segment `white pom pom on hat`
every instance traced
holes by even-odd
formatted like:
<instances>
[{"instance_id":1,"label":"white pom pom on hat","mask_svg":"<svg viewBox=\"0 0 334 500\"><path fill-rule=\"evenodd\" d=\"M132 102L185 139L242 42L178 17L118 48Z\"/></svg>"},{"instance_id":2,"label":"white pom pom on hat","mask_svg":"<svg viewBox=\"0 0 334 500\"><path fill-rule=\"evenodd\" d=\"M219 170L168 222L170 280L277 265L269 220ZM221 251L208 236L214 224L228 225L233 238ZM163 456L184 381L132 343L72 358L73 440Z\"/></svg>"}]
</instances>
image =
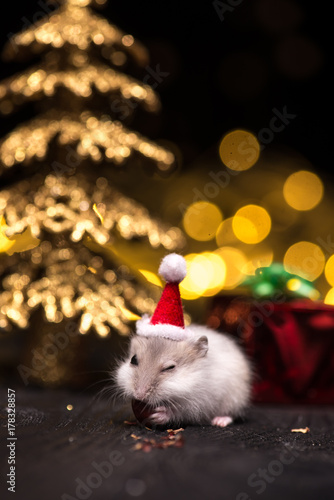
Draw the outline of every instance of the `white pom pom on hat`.
<instances>
[{"instance_id":1,"label":"white pom pom on hat","mask_svg":"<svg viewBox=\"0 0 334 500\"><path fill-rule=\"evenodd\" d=\"M164 278L166 282L171 283L180 283L185 277L187 273L186 261L180 254L172 253L163 258L158 271L160 275Z\"/></svg>"}]
</instances>

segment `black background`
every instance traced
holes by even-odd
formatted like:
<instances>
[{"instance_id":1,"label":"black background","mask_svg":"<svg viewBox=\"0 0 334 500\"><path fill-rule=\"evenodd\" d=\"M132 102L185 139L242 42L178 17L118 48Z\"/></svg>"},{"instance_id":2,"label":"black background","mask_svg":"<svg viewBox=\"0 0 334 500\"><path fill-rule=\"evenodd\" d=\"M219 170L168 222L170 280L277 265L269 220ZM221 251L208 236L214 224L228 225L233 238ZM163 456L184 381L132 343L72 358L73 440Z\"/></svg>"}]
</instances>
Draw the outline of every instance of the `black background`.
<instances>
[{"instance_id":1,"label":"black background","mask_svg":"<svg viewBox=\"0 0 334 500\"><path fill-rule=\"evenodd\" d=\"M329 65L331 48L329 11L323 6L310 1L292 0L267 0L268 4L278 5L277 28L272 29L261 22L257 13L264 0L244 0L223 14L224 20L220 19L213 2L209 1L170 0L166 2L138 1L115 1L100 9L101 14L124 31L133 35L147 47L151 56L150 67L155 68L158 63L162 71L170 74L155 88L162 100L163 111L154 125L143 130L153 139L163 138L176 144L181 151L183 159L183 168L190 168L193 161L208 150L216 148L223 134L236 127L249 129L256 134L270 123L274 108L280 110L284 107L296 117L282 133L275 135L274 144L290 148L304 155L312 164L316 171L331 173L332 166L331 153L332 123L331 100L332 90ZM317 69L304 77L293 78L279 69L276 56L277 47L283 37L295 36L305 38L315 46L322 61ZM1 5L1 47L5 44L11 34L19 32L26 26L41 17L43 1L30 0L25 2L13 1ZM255 59L264 75L264 83L260 89L245 98L243 94L248 79L252 80L252 66L248 67L247 61ZM29 65L28 60L26 64L2 63L0 73L2 79ZM0 129L2 136L22 119L16 115L0 119ZM234 80L224 66L225 59L235 61L237 76ZM287 4L297 7L297 20L289 19L290 8L286 10ZM240 52L243 58L241 62L236 57ZM231 97L231 88L235 90L235 95ZM242 91L238 90L240 83Z\"/></svg>"}]
</instances>

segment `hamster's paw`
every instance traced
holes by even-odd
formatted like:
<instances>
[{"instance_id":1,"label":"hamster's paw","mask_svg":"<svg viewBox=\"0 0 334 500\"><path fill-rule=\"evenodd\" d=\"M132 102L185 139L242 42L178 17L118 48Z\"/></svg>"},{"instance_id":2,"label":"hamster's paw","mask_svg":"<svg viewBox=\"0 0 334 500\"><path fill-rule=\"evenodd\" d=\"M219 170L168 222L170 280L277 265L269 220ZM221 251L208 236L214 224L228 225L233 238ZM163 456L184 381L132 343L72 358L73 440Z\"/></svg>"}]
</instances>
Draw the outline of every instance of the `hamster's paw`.
<instances>
[{"instance_id":1,"label":"hamster's paw","mask_svg":"<svg viewBox=\"0 0 334 500\"><path fill-rule=\"evenodd\" d=\"M166 407L162 406L155 408L153 413L151 414L149 418L150 422L154 423L155 424L164 424L168 423L171 419L172 418L172 414L170 410Z\"/></svg>"},{"instance_id":2,"label":"hamster's paw","mask_svg":"<svg viewBox=\"0 0 334 500\"><path fill-rule=\"evenodd\" d=\"M212 419L211 424L217 426L221 427L225 427L233 422L233 419L229 416L217 416Z\"/></svg>"}]
</instances>

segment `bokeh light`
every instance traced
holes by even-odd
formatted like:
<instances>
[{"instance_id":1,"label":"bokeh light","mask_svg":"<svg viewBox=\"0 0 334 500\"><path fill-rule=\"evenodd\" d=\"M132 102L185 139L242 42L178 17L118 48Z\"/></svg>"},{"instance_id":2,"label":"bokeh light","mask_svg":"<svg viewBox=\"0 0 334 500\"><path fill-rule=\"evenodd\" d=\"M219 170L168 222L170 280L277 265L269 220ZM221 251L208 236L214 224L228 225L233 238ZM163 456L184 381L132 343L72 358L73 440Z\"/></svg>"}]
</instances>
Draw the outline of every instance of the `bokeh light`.
<instances>
[{"instance_id":1,"label":"bokeh light","mask_svg":"<svg viewBox=\"0 0 334 500\"><path fill-rule=\"evenodd\" d=\"M286 287L289 291L303 295L305 297L307 297L312 300L318 300L320 296L320 295L319 291L314 288L310 283L298 278L292 278L287 281L286 286Z\"/></svg>"},{"instance_id":2,"label":"bokeh light","mask_svg":"<svg viewBox=\"0 0 334 500\"><path fill-rule=\"evenodd\" d=\"M242 251L238 249L233 247L226 246L219 248L214 252L221 257L225 263L226 269L225 279L224 284L224 289L233 289L242 282L245 276L244 269L247 263L247 258Z\"/></svg>"},{"instance_id":3,"label":"bokeh light","mask_svg":"<svg viewBox=\"0 0 334 500\"><path fill-rule=\"evenodd\" d=\"M206 270L210 277L208 285L206 289L203 293L204 296L210 296L214 295L220 291L224 285L226 277L226 264L220 255L212 252L204 252L200 255L206 260L202 261L203 266Z\"/></svg>"},{"instance_id":4,"label":"bokeh light","mask_svg":"<svg viewBox=\"0 0 334 500\"><path fill-rule=\"evenodd\" d=\"M328 283L333 287L334 287L334 255L332 255L327 261L325 268L325 276Z\"/></svg>"},{"instance_id":5,"label":"bokeh light","mask_svg":"<svg viewBox=\"0 0 334 500\"><path fill-rule=\"evenodd\" d=\"M319 246L311 242L305 241L301 241L291 245L285 254L283 261L286 271L300 276L310 281L313 281L320 276L324 269L325 265L325 257L323 252Z\"/></svg>"},{"instance_id":6,"label":"bokeh light","mask_svg":"<svg viewBox=\"0 0 334 500\"><path fill-rule=\"evenodd\" d=\"M334 288L331 288L327 293L324 299L324 303L330 305L334 305Z\"/></svg>"},{"instance_id":7,"label":"bokeh light","mask_svg":"<svg viewBox=\"0 0 334 500\"><path fill-rule=\"evenodd\" d=\"M183 225L186 232L190 237L198 241L208 241L214 238L218 228L222 221L222 212L215 204L203 201L192 203L187 209L183 218Z\"/></svg>"},{"instance_id":8,"label":"bokeh light","mask_svg":"<svg viewBox=\"0 0 334 500\"><path fill-rule=\"evenodd\" d=\"M233 218L232 224L233 230L238 239L243 242L249 244L255 244L260 242L267 237L271 228L271 219L267 211L261 206L251 204L243 207L238 210Z\"/></svg>"},{"instance_id":9,"label":"bokeh light","mask_svg":"<svg viewBox=\"0 0 334 500\"><path fill-rule=\"evenodd\" d=\"M320 179L316 174L305 170L301 170L294 173L289 176L286 181L283 188L283 194L286 201L292 208L301 211L305 211L313 209L322 199L324 190L322 181Z\"/></svg>"},{"instance_id":10,"label":"bokeh light","mask_svg":"<svg viewBox=\"0 0 334 500\"><path fill-rule=\"evenodd\" d=\"M302 283L300 279L296 278L291 278L287 283L286 285L288 289L288 290L293 291L297 291L300 289L301 283Z\"/></svg>"},{"instance_id":11,"label":"bokeh light","mask_svg":"<svg viewBox=\"0 0 334 500\"><path fill-rule=\"evenodd\" d=\"M185 258L187 265L187 274L185 278L179 285L181 296L183 299L192 300L199 298L201 296L210 296L216 294L224 285L226 273L226 266L224 260L218 255L212 252L204 252L200 254L195 254L195 253L186 255Z\"/></svg>"},{"instance_id":12,"label":"bokeh light","mask_svg":"<svg viewBox=\"0 0 334 500\"><path fill-rule=\"evenodd\" d=\"M208 286L209 278L206 272L204 267L201 266L197 258L197 263L195 260L198 255L194 253L184 256L187 264L187 274L183 281L180 283L179 287L181 296L183 299L192 300L199 298L202 294L204 289Z\"/></svg>"},{"instance_id":13,"label":"bokeh light","mask_svg":"<svg viewBox=\"0 0 334 500\"><path fill-rule=\"evenodd\" d=\"M239 243L238 239L234 233L232 225L233 223L233 218L231 217L222 221L222 222L219 226L216 233L216 242L218 247L235 245Z\"/></svg>"},{"instance_id":14,"label":"bokeh light","mask_svg":"<svg viewBox=\"0 0 334 500\"><path fill-rule=\"evenodd\" d=\"M225 135L222 140L219 147L219 153L221 160L230 170L241 171L247 170L255 164L259 158L260 152L260 145L256 137L250 132L243 130L235 130Z\"/></svg>"}]
</instances>

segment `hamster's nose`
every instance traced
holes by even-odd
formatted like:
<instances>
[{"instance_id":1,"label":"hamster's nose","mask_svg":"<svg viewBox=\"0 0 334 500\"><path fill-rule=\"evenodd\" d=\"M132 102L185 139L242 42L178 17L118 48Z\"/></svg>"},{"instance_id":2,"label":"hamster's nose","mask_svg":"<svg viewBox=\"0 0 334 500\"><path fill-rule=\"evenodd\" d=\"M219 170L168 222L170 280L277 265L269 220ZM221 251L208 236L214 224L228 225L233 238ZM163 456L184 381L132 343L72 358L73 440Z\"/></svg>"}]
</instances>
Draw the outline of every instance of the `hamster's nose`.
<instances>
[{"instance_id":1,"label":"hamster's nose","mask_svg":"<svg viewBox=\"0 0 334 500\"><path fill-rule=\"evenodd\" d=\"M143 401L144 403L145 397L145 393L142 391L138 391L140 390L136 391L135 390L134 395L135 399L140 400L138 401Z\"/></svg>"},{"instance_id":2,"label":"hamster's nose","mask_svg":"<svg viewBox=\"0 0 334 500\"><path fill-rule=\"evenodd\" d=\"M149 392L147 388L137 388L134 393L134 397L138 400L145 402L147 399Z\"/></svg>"}]
</instances>

